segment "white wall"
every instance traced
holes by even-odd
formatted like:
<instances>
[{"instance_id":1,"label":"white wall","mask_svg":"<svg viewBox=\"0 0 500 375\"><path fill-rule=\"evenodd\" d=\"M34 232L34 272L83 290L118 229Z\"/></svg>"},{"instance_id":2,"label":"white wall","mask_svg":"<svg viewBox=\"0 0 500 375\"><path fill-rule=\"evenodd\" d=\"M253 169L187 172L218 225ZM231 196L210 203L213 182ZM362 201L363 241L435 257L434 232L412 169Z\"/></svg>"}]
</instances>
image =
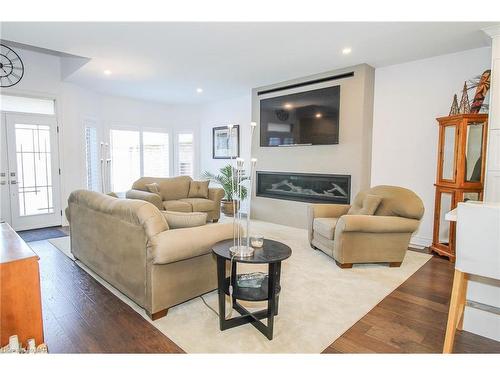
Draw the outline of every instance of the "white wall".
<instances>
[{"instance_id":1,"label":"white wall","mask_svg":"<svg viewBox=\"0 0 500 375\"><path fill-rule=\"evenodd\" d=\"M59 145L60 152L61 178L61 203L64 210L69 194L74 190L86 187L86 174L84 146L84 120L89 117L95 120L104 133L113 125L168 129L170 137L170 154L173 161L174 145L172 141L176 133L181 130L192 130L194 134L196 151L200 143L199 128L199 107L188 105L184 106L142 101L125 98L103 95L73 84L61 81L61 59L57 56L16 48L25 65L25 75L19 84L11 88L3 89L1 93L47 97L52 97L56 99L58 123L60 128ZM198 160L199 156L195 154L195 176L199 170Z\"/></svg>"},{"instance_id":2,"label":"white wall","mask_svg":"<svg viewBox=\"0 0 500 375\"><path fill-rule=\"evenodd\" d=\"M212 159L212 129L215 127L226 126L230 124L236 124L240 125L240 155L245 161L247 166L250 159L250 142L251 102L251 93L245 96L214 102L206 105L201 108L200 121L200 172L207 171L217 173L221 167L229 163L229 159ZM242 211L246 212L246 207L243 203Z\"/></svg>"},{"instance_id":3,"label":"white wall","mask_svg":"<svg viewBox=\"0 0 500 375\"><path fill-rule=\"evenodd\" d=\"M435 118L448 115L454 93L460 94L464 81L472 78L490 67L490 48L482 48L376 69L375 84L373 131L371 185L388 184L403 186L415 191L424 201L425 213L419 230L411 241L416 244L426 246L430 245L432 241L434 202L434 188L437 158L438 127Z\"/></svg>"}]
</instances>

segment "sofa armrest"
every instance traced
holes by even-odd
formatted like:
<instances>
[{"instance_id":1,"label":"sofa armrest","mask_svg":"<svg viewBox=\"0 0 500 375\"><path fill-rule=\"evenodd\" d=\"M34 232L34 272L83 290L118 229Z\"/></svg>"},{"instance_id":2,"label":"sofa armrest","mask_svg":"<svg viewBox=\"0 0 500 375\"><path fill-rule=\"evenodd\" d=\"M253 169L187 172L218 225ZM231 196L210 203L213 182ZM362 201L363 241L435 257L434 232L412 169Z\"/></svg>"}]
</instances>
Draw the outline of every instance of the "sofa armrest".
<instances>
[{"instance_id":1,"label":"sofa armrest","mask_svg":"<svg viewBox=\"0 0 500 375\"><path fill-rule=\"evenodd\" d=\"M342 204L311 204L307 206L308 224L308 234L309 242L313 241L312 240L313 232L313 222L315 218L320 217L332 217L337 218L343 215L345 215L351 206Z\"/></svg>"},{"instance_id":2,"label":"sofa armrest","mask_svg":"<svg viewBox=\"0 0 500 375\"><path fill-rule=\"evenodd\" d=\"M418 228L419 224L419 220L405 218L394 216L383 216L361 215L345 215L340 217L336 224L335 237L342 232L354 232L377 233L414 233Z\"/></svg>"},{"instance_id":3,"label":"sofa armrest","mask_svg":"<svg viewBox=\"0 0 500 375\"><path fill-rule=\"evenodd\" d=\"M135 189L131 189L126 192L126 198L130 199L134 199L143 200L153 204L154 205L160 210L164 210L162 199L158 194Z\"/></svg>"},{"instance_id":4,"label":"sofa armrest","mask_svg":"<svg viewBox=\"0 0 500 375\"><path fill-rule=\"evenodd\" d=\"M225 194L225 193L224 189L220 188L209 188L208 191L208 199L213 201L216 202L216 203L219 208L221 200L224 198Z\"/></svg>"},{"instance_id":5,"label":"sofa armrest","mask_svg":"<svg viewBox=\"0 0 500 375\"><path fill-rule=\"evenodd\" d=\"M344 204L309 204L308 207L309 217L313 219L317 217L321 217L325 218L328 217L332 217L336 218L346 214L351 206Z\"/></svg>"},{"instance_id":6,"label":"sofa armrest","mask_svg":"<svg viewBox=\"0 0 500 375\"><path fill-rule=\"evenodd\" d=\"M165 264L183 260L207 254L212 251L212 246L218 242L233 238L233 223L220 223L218 224L209 224L198 227L174 229L162 232L150 239L150 243L152 250L150 257L152 257L153 264Z\"/></svg>"}]
</instances>

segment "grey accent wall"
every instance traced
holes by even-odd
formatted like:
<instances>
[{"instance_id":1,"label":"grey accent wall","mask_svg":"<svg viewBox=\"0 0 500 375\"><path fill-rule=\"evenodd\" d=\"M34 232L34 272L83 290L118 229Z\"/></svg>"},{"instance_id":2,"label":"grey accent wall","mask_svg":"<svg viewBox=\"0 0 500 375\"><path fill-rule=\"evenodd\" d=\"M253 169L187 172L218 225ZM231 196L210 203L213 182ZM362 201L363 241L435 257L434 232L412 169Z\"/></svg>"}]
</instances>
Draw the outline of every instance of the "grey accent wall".
<instances>
[{"instance_id":1,"label":"grey accent wall","mask_svg":"<svg viewBox=\"0 0 500 375\"><path fill-rule=\"evenodd\" d=\"M361 190L369 187L370 183L374 79L374 68L365 64L355 66L256 88L252 89L252 120L256 121L258 125L253 138L252 149L252 157L258 158L257 171L295 172L310 173L351 174L351 200ZM285 147L260 147L260 99L307 91L336 85L341 85L339 144L335 145ZM255 188L253 192L252 207L252 218L300 228L307 228L307 203L273 199L255 196ZM265 90L340 74L353 71L355 76L347 78L277 92L258 96L257 92Z\"/></svg>"}]
</instances>

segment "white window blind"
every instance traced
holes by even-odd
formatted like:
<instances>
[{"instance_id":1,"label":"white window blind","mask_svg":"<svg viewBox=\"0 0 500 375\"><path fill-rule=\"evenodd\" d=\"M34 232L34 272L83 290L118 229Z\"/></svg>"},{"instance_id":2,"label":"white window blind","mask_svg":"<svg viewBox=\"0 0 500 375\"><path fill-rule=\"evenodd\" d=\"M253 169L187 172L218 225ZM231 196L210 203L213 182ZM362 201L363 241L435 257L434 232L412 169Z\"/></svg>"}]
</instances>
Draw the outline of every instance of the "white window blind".
<instances>
[{"instance_id":1,"label":"white window blind","mask_svg":"<svg viewBox=\"0 0 500 375\"><path fill-rule=\"evenodd\" d=\"M140 131L118 130L113 129L110 131L111 155L112 162L111 165L111 179L113 192L123 192L130 189L133 182L139 178L141 174Z\"/></svg>"},{"instance_id":2,"label":"white window blind","mask_svg":"<svg viewBox=\"0 0 500 375\"><path fill-rule=\"evenodd\" d=\"M178 153L177 157L178 161L178 171L179 175L187 175L193 177L194 150L193 143L193 133L179 133L178 136Z\"/></svg>"},{"instance_id":3,"label":"white window blind","mask_svg":"<svg viewBox=\"0 0 500 375\"><path fill-rule=\"evenodd\" d=\"M143 165L144 167L143 176L158 177L169 177L169 140L168 133L152 132L143 132Z\"/></svg>"},{"instance_id":4,"label":"white window blind","mask_svg":"<svg viewBox=\"0 0 500 375\"><path fill-rule=\"evenodd\" d=\"M87 178L87 189L94 191L100 191L100 179L99 175L100 169L100 164L97 141L97 129L94 127L85 127L86 164Z\"/></svg>"}]
</instances>

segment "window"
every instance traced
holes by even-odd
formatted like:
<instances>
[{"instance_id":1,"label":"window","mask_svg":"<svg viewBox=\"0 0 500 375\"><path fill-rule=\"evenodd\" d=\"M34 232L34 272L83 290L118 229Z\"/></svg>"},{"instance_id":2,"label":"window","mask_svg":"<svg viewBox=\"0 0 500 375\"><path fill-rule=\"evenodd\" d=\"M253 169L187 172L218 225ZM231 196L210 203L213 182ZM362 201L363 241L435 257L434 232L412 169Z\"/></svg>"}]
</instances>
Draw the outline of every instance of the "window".
<instances>
[{"instance_id":1,"label":"window","mask_svg":"<svg viewBox=\"0 0 500 375\"><path fill-rule=\"evenodd\" d=\"M178 175L187 175L193 177L194 152L193 143L193 133L179 133L178 136L178 156Z\"/></svg>"},{"instance_id":2,"label":"window","mask_svg":"<svg viewBox=\"0 0 500 375\"><path fill-rule=\"evenodd\" d=\"M26 97L9 95L1 95L0 100L0 110L3 111L18 112L31 113L53 115L55 114L55 101L51 99L46 99Z\"/></svg>"},{"instance_id":3,"label":"window","mask_svg":"<svg viewBox=\"0 0 500 375\"><path fill-rule=\"evenodd\" d=\"M87 178L86 185L88 190L97 191L101 191L99 182L100 182L99 172L100 170L100 164L98 148L97 141L97 129L94 127L85 127L85 146Z\"/></svg>"},{"instance_id":4,"label":"window","mask_svg":"<svg viewBox=\"0 0 500 375\"><path fill-rule=\"evenodd\" d=\"M141 174L140 141L140 131L116 130L110 130L111 156L112 161L111 168L111 181L113 191L118 192L126 191L131 188L132 183L139 178Z\"/></svg>"},{"instance_id":5,"label":"window","mask_svg":"<svg viewBox=\"0 0 500 375\"><path fill-rule=\"evenodd\" d=\"M164 177L169 177L169 140L168 133L152 132L143 132L143 171L142 176Z\"/></svg>"},{"instance_id":6,"label":"window","mask_svg":"<svg viewBox=\"0 0 500 375\"><path fill-rule=\"evenodd\" d=\"M133 130L124 130L112 129L110 132L111 160L111 178L112 190L116 192L122 192L131 188L132 183L141 176L160 177L169 177L170 173L169 140L168 133L161 132Z\"/></svg>"}]
</instances>

